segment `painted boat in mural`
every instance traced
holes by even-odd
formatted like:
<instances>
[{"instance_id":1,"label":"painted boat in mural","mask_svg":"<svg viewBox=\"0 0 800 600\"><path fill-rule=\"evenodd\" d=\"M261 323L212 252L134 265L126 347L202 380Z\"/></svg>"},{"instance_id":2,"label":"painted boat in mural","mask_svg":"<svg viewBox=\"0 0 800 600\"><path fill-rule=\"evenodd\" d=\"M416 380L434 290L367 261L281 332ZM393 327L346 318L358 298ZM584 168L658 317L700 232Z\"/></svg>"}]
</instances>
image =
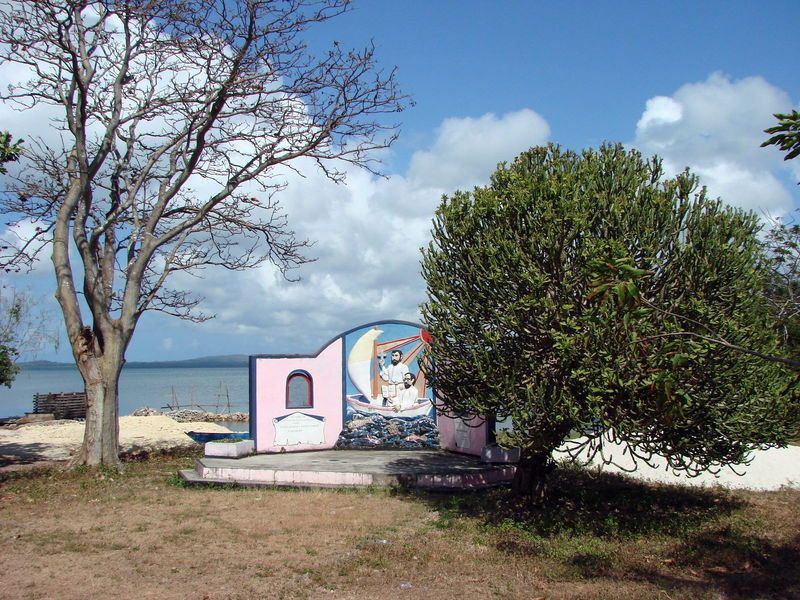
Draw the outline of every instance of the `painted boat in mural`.
<instances>
[{"instance_id":1,"label":"painted boat in mural","mask_svg":"<svg viewBox=\"0 0 800 600\"><path fill-rule=\"evenodd\" d=\"M387 418L399 417L404 418L413 418L427 415L430 411L432 407L432 402L428 399L423 399L419 403L397 411L392 407L373 404L369 403L363 395L348 395L346 398L349 406L354 410L362 413L371 414L379 414Z\"/></svg>"},{"instance_id":2,"label":"painted boat in mural","mask_svg":"<svg viewBox=\"0 0 800 600\"><path fill-rule=\"evenodd\" d=\"M351 381L360 393L346 396L348 406L353 410L368 414L378 414L388 417L414 418L428 415L432 409L431 399L424 397L426 384L422 372L417 375L416 387L420 396L415 403L396 411L390 406L383 406L383 399L379 394L380 384L378 370L378 356L407 345L414 346L404 354L402 361L407 365L411 362L430 340L424 336L428 333L420 330L418 335L382 342L378 342L378 338L384 331L374 328L364 333L355 343L349 353L347 361L347 370Z\"/></svg>"},{"instance_id":3,"label":"painted boat in mural","mask_svg":"<svg viewBox=\"0 0 800 600\"><path fill-rule=\"evenodd\" d=\"M374 328L369 330L358 339L353 346L348 356L347 365L347 369L350 379L358 390L367 400L372 396L371 389L371 368L376 360L376 349L377 339L384 331Z\"/></svg>"},{"instance_id":4,"label":"painted boat in mural","mask_svg":"<svg viewBox=\"0 0 800 600\"><path fill-rule=\"evenodd\" d=\"M249 440L251 435L247 432L203 432L190 431L185 432L191 439L198 443L214 442L224 440Z\"/></svg>"}]
</instances>

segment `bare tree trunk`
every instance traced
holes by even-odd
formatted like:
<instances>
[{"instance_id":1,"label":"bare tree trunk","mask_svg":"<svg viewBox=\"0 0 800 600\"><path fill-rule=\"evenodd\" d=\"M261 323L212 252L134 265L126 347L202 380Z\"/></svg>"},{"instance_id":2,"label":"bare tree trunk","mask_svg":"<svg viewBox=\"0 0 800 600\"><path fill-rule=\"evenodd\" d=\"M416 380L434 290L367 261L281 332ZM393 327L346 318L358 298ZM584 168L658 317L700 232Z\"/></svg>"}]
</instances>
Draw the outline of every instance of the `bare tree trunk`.
<instances>
[{"instance_id":1,"label":"bare tree trunk","mask_svg":"<svg viewBox=\"0 0 800 600\"><path fill-rule=\"evenodd\" d=\"M539 503L545 500L548 492L548 475L554 470L555 466L549 453L541 453L530 455L523 455L517 465L514 479L512 485L512 491L515 495L529 497L533 503Z\"/></svg>"},{"instance_id":2,"label":"bare tree trunk","mask_svg":"<svg viewBox=\"0 0 800 600\"><path fill-rule=\"evenodd\" d=\"M83 446L70 462L70 466L83 465L93 466L104 465L120 468L119 453L119 436L118 415L119 411L118 392L118 383L122 365L122 357L108 352L98 358L90 352L83 351L76 362L84 381L87 403L87 411Z\"/></svg>"}]
</instances>

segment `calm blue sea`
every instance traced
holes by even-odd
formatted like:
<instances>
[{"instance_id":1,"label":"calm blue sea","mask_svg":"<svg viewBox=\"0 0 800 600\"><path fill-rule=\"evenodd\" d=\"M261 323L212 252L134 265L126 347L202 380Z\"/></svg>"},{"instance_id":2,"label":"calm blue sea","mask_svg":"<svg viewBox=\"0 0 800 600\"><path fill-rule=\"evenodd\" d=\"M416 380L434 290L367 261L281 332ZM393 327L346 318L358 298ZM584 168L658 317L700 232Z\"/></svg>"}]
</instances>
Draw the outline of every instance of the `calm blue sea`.
<instances>
[{"instance_id":1,"label":"calm blue sea","mask_svg":"<svg viewBox=\"0 0 800 600\"><path fill-rule=\"evenodd\" d=\"M249 412L249 377L247 368L135 368L123 370L120 382L120 415L128 415L144 405L159 409L167 405L179 402L182 407L189 404L214 405L219 404L222 410L226 410L229 397L231 412ZM82 380L76 369L24 369L18 374L11 388L0 386L0 417L20 416L32 411L33 394L39 393L77 392L83 390ZM208 406L205 410L214 410Z\"/></svg>"}]
</instances>

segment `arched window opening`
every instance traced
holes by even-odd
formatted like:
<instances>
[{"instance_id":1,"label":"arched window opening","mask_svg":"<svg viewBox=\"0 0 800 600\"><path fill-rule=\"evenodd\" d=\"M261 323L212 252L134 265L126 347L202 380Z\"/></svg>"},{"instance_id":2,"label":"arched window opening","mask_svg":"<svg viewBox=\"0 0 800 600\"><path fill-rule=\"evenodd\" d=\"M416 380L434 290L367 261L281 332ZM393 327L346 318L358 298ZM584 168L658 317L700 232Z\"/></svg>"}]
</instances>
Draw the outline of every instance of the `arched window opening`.
<instances>
[{"instance_id":1,"label":"arched window opening","mask_svg":"<svg viewBox=\"0 0 800 600\"><path fill-rule=\"evenodd\" d=\"M290 374L287 379L286 388L286 408L313 408L312 378L306 371L297 371Z\"/></svg>"}]
</instances>

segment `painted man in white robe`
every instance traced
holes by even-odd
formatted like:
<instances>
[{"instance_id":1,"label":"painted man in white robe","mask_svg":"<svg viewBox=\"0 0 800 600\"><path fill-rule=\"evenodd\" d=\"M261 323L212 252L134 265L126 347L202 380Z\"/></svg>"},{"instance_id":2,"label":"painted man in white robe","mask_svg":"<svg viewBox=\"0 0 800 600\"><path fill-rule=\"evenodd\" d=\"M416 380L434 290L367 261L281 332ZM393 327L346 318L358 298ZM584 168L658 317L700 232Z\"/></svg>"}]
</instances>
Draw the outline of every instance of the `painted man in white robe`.
<instances>
[{"instance_id":1,"label":"painted man in white robe","mask_svg":"<svg viewBox=\"0 0 800 600\"><path fill-rule=\"evenodd\" d=\"M399 390L397 395L393 403L393 408L395 412L411 407L417 403L419 395L417 388L415 387L416 377L414 374L409 372L404 375L403 382L403 386Z\"/></svg>"},{"instance_id":2,"label":"painted man in white robe","mask_svg":"<svg viewBox=\"0 0 800 600\"><path fill-rule=\"evenodd\" d=\"M380 369L380 378L388 384L381 386L381 391L385 405L389 405L396 397L398 392L402 389L404 376L409 372L408 366L402 362L403 351L398 350L391 351L391 364L386 366L382 355L379 363Z\"/></svg>"}]
</instances>

